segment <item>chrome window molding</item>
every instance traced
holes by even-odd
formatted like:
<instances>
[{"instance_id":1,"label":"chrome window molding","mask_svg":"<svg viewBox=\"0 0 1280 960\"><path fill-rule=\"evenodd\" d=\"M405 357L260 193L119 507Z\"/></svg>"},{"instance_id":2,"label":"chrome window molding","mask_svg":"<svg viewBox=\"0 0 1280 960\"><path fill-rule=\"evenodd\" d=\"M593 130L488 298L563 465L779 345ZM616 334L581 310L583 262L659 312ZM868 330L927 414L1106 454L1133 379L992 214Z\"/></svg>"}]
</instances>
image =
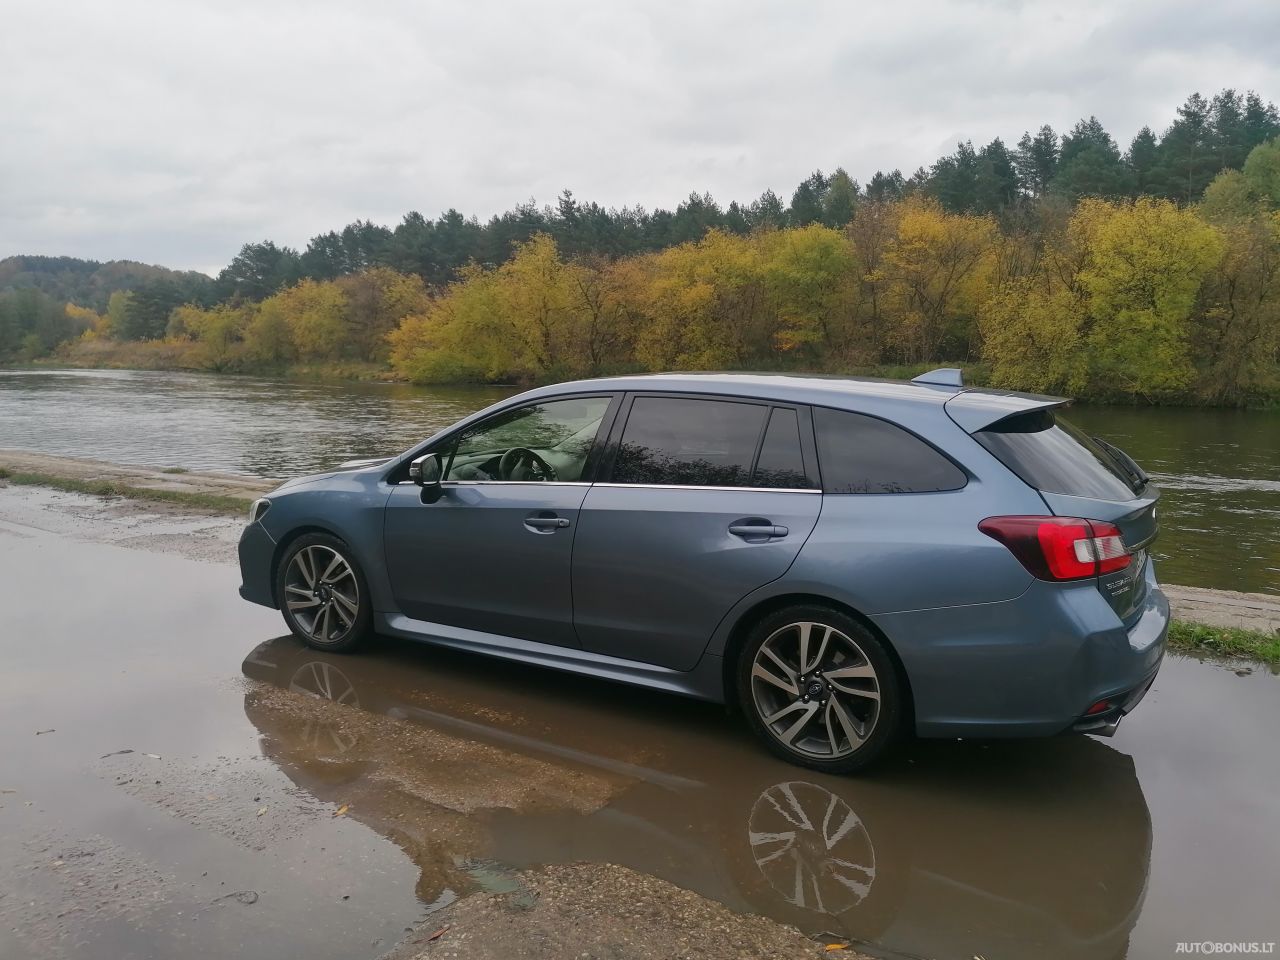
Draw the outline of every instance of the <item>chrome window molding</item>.
<instances>
[{"instance_id":1,"label":"chrome window molding","mask_svg":"<svg viewBox=\"0 0 1280 960\"><path fill-rule=\"evenodd\" d=\"M538 486L592 486L590 482L576 481L550 481L528 480L442 480L440 486L468 486L491 485L515 485Z\"/></svg>"},{"instance_id":2,"label":"chrome window molding","mask_svg":"<svg viewBox=\"0 0 1280 960\"><path fill-rule=\"evenodd\" d=\"M823 490L815 488L787 488L695 485L603 482L515 480L443 480L440 486L449 487L498 485L539 486L601 487L621 489L690 490L705 491L726 491L775 493L822 494ZM396 485L414 485L412 480L399 481Z\"/></svg>"},{"instance_id":3,"label":"chrome window molding","mask_svg":"<svg viewBox=\"0 0 1280 960\"><path fill-rule=\"evenodd\" d=\"M736 486L694 485L634 483L597 482L593 486L623 489L697 490L706 491L726 491L780 493L822 494L823 490L815 488L780 488Z\"/></svg>"},{"instance_id":4,"label":"chrome window molding","mask_svg":"<svg viewBox=\"0 0 1280 960\"><path fill-rule=\"evenodd\" d=\"M812 486L701 486L694 484L610 484L600 483L592 484L585 480L441 480L439 486L607 486L612 489L623 490L735 490L740 493L823 493ZM395 486L413 486L413 480L398 480Z\"/></svg>"}]
</instances>

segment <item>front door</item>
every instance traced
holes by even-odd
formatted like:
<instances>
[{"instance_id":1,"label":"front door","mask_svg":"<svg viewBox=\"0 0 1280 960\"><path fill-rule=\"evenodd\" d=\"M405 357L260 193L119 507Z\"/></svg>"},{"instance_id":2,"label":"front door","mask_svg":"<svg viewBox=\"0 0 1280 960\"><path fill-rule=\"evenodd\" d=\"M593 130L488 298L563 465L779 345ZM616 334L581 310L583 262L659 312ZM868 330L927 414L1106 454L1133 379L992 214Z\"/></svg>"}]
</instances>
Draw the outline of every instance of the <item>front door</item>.
<instances>
[{"instance_id":1,"label":"front door","mask_svg":"<svg viewBox=\"0 0 1280 960\"><path fill-rule=\"evenodd\" d=\"M611 400L609 396L549 400L503 411L447 438L436 447L444 466L441 496L434 502L423 502L420 487L405 482L395 487L386 509L384 541L390 581L399 611L414 619L551 644L578 646L572 623L571 554L581 506L589 486L583 475Z\"/></svg>"}]
</instances>

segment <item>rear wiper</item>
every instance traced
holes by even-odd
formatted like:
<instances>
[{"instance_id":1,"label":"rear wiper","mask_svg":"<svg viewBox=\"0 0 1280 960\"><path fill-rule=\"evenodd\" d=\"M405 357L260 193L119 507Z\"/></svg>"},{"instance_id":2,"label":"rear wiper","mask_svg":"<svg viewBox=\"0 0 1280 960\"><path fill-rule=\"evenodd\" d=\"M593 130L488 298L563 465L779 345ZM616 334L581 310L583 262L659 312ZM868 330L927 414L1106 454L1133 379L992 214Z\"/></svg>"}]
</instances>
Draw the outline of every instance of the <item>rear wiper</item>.
<instances>
[{"instance_id":1,"label":"rear wiper","mask_svg":"<svg viewBox=\"0 0 1280 960\"><path fill-rule=\"evenodd\" d=\"M1150 477L1129 455L1119 448L1105 440L1095 436L1094 441L1099 444L1112 460L1130 479L1130 485L1135 492L1139 492L1149 483Z\"/></svg>"}]
</instances>

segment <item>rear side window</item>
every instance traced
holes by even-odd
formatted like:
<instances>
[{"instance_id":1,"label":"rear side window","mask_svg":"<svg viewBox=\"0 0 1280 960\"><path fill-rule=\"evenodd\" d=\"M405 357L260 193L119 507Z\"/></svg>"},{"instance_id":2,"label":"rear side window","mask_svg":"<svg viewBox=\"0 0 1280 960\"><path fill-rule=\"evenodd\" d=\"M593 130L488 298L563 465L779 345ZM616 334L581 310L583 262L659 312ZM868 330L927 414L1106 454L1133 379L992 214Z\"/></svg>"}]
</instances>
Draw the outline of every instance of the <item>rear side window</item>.
<instances>
[{"instance_id":1,"label":"rear side window","mask_svg":"<svg viewBox=\"0 0 1280 960\"><path fill-rule=\"evenodd\" d=\"M772 411L757 462L751 486L765 488L806 489L812 486L806 475L802 450L798 415L794 409L776 408Z\"/></svg>"},{"instance_id":2,"label":"rear side window","mask_svg":"<svg viewBox=\"0 0 1280 960\"><path fill-rule=\"evenodd\" d=\"M960 489L967 484L967 476L956 465L922 440L894 425L875 418L854 413L817 407L814 412L819 457L824 492L831 494L872 494L933 492Z\"/></svg>"},{"instance_id":3,"label":"rear side window","mask_svg":"<svg viewBox=\"0 0 1280 960\"><path fill-rule=\"evenodd\" d=\"M1029 485L1043 492L1114 501L1126 501L1134 498L1134 489L1126 475L1104 448L1051 409L1041 409L1010 417L974 434L975 439Z\"/></svg>"},{"instance_id":4,"label":"rear side window","mask_svg":"<svg viewBox=\"0 0 1280 960\"><path fill-rule=\"evenodd\" d=\"M769 408L764 405L713 400L666 397L638 397L633 400L612 472L613 483L736 487L749 486L754 459Z\"/></svg>"}]
</instances>

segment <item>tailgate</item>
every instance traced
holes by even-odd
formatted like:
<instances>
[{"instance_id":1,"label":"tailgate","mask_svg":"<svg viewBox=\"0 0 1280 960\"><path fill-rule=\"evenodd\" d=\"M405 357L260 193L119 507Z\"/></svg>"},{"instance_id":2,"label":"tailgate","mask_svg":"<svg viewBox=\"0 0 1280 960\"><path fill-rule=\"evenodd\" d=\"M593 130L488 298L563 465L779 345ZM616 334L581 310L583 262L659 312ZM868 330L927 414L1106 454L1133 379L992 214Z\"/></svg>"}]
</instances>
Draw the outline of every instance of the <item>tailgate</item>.
<instances>
[{"instance_id":1,"label":"tailgate","mask_svg":"<svg viewBox=\"0 0 1280 960\"><path fill-rule=\"evenodd\" d=\"M1040 493L1052 514L1115 524L1133 559L1126 568L1098 577L1098 587L1122 621L1128 624L1137 617L1146 596L1148 549L1158 531L1156 512L1159 491L1133 461L1119 449L1089 437L1061 416L1060 405L1043 399L999 418L991 417L984 424L976 406L967 411L970 423L981 423L971 433L989 452ZM988 410L997 405L988 401Z\"/></svg>"},{"instance_id":2,"label":"tailgate","mask_svg":"<svg viewBox=\"0 0 1280 960\"><path fill-rule=\"evenodd\" d=\"M1140 498L1123 502L1077 497L1041 491L1050 510L1056 515L1078 517L1112 523L1119 528L1125 544L1134 556L1128 567L1099 577L1099 588L1117 614L1128 626L1139 614L1147 593L1146 568L1150 561L1148 550L1158 531L1156 504L1159 498L1159 489L1152 484L1147 484Z\"/></svg>"}]
</instances>

